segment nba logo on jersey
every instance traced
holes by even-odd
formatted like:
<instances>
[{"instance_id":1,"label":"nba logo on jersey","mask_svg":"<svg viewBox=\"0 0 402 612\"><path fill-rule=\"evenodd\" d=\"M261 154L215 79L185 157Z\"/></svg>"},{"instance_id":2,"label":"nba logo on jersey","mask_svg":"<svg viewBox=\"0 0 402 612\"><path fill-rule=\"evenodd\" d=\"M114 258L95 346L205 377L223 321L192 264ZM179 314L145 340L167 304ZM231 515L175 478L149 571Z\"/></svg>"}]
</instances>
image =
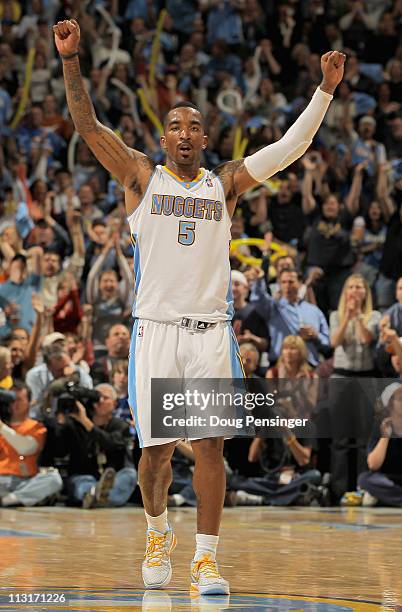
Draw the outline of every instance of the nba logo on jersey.
<instances>
[{"instance_id":1,"label":"nba logo on jersey","mask_svg":"<svg viewBox=\"0 0 402 612\"><path fill-rule=\"evenodd\" d=\"M143 331L144 327L143 325L139 325L138 330L137 337L143 337Z\"/></svg>"},{"instance_id":2,"label":"nba logo on jersey","mask_svg":"<svg viewBox=\"0 0 402 612\"><path fill-rule=\"evenodd\" d=\"M206 181L206 185L211 188L213 187L213 182L211 178L207 178Z\"/></svg>"}]
</instances>

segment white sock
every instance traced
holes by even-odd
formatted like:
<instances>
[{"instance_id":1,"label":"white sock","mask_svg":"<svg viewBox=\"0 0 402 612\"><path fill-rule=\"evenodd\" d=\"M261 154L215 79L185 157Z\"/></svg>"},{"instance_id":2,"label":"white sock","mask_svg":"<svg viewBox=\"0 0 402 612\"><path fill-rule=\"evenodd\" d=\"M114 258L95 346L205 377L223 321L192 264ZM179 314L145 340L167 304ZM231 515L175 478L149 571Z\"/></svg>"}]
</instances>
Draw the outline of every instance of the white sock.
<instances>
[{"instance_id":1,"label":"white sock","mask_svg":"<svg viewBox=\"0 0 402 612\"><path fill-rule=\"evenodd\" d=\"M174 499L176 507L177 506L181 506L186 503L186 499L180 494L173 494L172 497Z\"/></svg>"},{"instance_id":2,"label":"white sock","mask_svg":"<svg viewBox=\"0 0 402 612\"><path fill-rule=\"evenodd\" d=\"M194 557L194 560L198 560L207 554L215 561L217 546L218 546L219 536L203 534L196 533L196 549Z\"/></svg>"},{"instance_id":3,"label":"white sock","mask_svg":"<svg viewBox=\"0 0 402 612\"><path fill-rule=\"evenodd\" d=\"M7 506L19 505L20 501L19 500L15 494L11 492L4 496L1 501L1 504L6 507Z\"/></svg>"},{"instance_id":4,"label":"white sock","mask_svg":"<svg viewBox=\"0 0 402 612\"><path fill-rule=\"evenodd\" d=\"M166 533L168 531L169 527L167 520L167 507L164 512L158 516L154 517L155 516L148 515L145 511L145 514L148 526L148 529L153 529L158 531L162 533Z\"/></svg>"}]
</instances>

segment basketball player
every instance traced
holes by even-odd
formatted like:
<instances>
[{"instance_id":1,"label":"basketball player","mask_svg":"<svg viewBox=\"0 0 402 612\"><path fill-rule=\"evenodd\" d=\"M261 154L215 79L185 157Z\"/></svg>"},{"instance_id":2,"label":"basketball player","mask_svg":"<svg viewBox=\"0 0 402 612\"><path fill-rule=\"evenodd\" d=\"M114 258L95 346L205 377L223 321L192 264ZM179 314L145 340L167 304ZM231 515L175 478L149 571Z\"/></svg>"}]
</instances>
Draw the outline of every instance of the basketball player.
<instances>
[{"instance_id":1,"label":"basketball player","mask_svg":"<svg viewBox=\"0 0 402 612\"><path fill-rule=\"evenodd\" d=\"M129 399L143 451L139 467L139 479L148 527L145 559L141 570L146 588L162 588L170 582L172 573L170 555L177 542L167 519L167 492L172 479L170 463L177 441L151 437L151 378L234 378L242 376L236 342L230 323L233 310L230 286L229 246L231 219L239 195L283 169L304 154L318 129L343 74L345 56L337 51L325 53L321 60L323 80L306 109L281 140L244 159L223 164L213 172L200 168L200 157L208 142L201 114L193 104L184 102L176 105L166 116L160 143L166 154L166 166L155 166L147 156L126 146L111 130L98 122L80 73L79 54L80 28L75 20L60 22L54 26L55 42L62 59L68 106L76 128L101 164L124 185L128 221L135 243L136 300L133 311L134 321L131 343L129 373ZM225 490L222 437L192 441L195 464L193 484L198 503L196 549L191 566L191 588L198 594L229 594L229 584L219 573L215 558Z\"/></svg>"}]
</instances>

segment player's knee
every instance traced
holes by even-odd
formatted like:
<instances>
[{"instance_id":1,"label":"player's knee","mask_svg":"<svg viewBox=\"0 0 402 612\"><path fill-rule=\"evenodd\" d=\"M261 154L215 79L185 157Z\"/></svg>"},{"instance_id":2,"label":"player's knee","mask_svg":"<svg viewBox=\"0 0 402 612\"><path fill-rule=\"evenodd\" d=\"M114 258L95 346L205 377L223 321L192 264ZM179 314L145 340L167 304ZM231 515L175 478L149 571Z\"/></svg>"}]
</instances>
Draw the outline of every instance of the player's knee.
<instances>
[{"instance_id":1,"label":"player's knee","mask_svg":"<svg viewBox=\"0 0 402 612\"><path fill-rule=\"evenodd\" d=\"M147 468L152 470L156 470L161 469L162 466L170 462L174 449L171 448L170 445L160 445L162 446L147 447L143 448L142 452L141 463Z\"/></svg>"},{"instance_id":2,"label":"player's knee","mask_svg":"<svg viewBox=\"0 0 402 612\"><path fill-rule=\"evenodd\" d=\"M193 440L192 445L196 462L198 460L204 463L210 461L214 463L220 460L224 461L223 460L223 448L224 442L223 438L210 438L206 439L194 441Z\"/></svg>"}]
</instances>

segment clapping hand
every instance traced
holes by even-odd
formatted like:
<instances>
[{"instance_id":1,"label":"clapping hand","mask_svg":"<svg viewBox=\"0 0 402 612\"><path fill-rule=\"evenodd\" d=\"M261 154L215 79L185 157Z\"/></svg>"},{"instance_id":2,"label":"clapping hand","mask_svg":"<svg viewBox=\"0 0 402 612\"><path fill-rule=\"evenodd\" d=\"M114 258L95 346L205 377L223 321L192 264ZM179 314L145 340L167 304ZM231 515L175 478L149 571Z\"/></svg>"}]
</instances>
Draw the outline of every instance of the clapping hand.
<instances>
[{"instance_id":1,"label":"clapping hand","mask_svg":"<svg viewBox=\"0 0 402 612\"><path fill-rule=\"evenodd\" d=\"M392 434L392 417L388 417L382 420L380 427L381 437L388 438L390 438Z\"/></svg>"}]
</instances>

